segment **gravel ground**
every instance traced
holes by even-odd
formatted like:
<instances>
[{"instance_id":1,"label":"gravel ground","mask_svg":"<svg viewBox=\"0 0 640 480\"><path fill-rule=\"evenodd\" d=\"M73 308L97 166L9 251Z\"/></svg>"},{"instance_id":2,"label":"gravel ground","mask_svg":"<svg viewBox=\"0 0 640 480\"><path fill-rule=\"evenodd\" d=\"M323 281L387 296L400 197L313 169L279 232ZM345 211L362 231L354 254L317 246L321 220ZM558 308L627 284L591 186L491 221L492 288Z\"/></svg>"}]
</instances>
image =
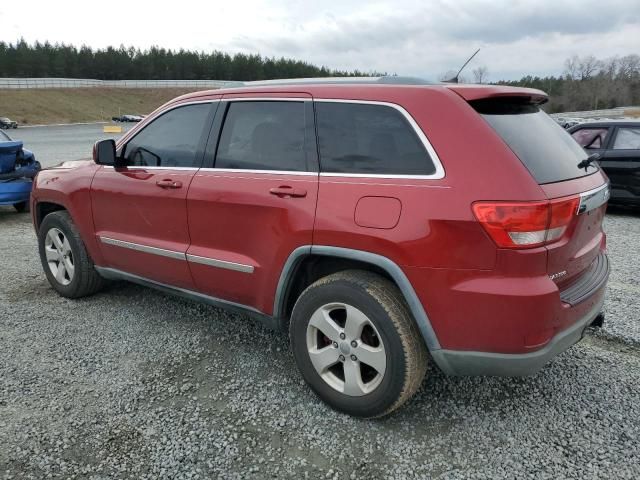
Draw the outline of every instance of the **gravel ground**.
<instances>
[{"instance_id":1,"label":"gravel ground","mask_svg":"<svg viewBox=\"0 0 640 480\"><path fill-rule=\"evenodd\" d=\"M603 331L608 334L640 347L640 211L636 211L610 207L604 223L608 238L608 247L612 270L605 310L607 317Z\"/></svg>"},{"instance_id":2,"label":"gravel ground","mask_svg":"<svg viewBox=\"0 0 640 480\"><path fill-rule=\"evenodd\" d=\"M640 353L638 341L638 248L640 218L622 211L606 217L614 271L608 302L606 332L590 335L533 377L522 379L478 378L447 378L431 368L417 396L397 413L378 421L357 420L330 410L304 385L294 365L286 335L267 330L247 318L164 295L132 284L118 283L98 295L78 301L63 300L48 287L37 258L35 237L28 217L0 207L0 447L0 478L129 478L134 479L243 478L442 478L619 478L637 479L640 475Z\"/></svg>"}]
</instances>

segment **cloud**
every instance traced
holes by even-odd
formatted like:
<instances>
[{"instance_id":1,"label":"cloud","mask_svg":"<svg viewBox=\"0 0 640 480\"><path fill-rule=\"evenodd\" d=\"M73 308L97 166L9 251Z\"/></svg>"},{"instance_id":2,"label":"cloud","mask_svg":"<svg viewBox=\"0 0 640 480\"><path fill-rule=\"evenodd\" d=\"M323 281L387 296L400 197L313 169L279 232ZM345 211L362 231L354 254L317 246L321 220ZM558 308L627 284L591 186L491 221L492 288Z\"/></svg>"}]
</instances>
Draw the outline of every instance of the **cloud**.
<instances>
[{"instance_id":1,"label":"cloud","mask_svg":"<svg viewBox=\"0 0 640 480\"><path fill-rule=\"evenodd\" d=\"M560 74L566 58L574 54L582 55L593 54L599 58L640 52L640 3L620 0L538 0L474 0L325 0L318 2L299 0L244 0L240 2L212 2L208 0L185 0L169 7L146 0L129 3L126 9L102 9L100 22L96 22L94 11L82 0L66 0L64 9L46 0L24 0L10 5L0 4L0 14L6 18L29 18L29 28L7 25L0 32L0 40L14 41L23 35L28 41L45 40L103 47L122 43L142 48L157 45L167 48L208 50L217 49L229 52L259 53L265 56L292 57L332 68L393 73L437 78L445 71L458 68L477 47L483 50L468 68L484 65L488 66L490 79L517 78L529 74Z\"/></svg>"}]
</instances>

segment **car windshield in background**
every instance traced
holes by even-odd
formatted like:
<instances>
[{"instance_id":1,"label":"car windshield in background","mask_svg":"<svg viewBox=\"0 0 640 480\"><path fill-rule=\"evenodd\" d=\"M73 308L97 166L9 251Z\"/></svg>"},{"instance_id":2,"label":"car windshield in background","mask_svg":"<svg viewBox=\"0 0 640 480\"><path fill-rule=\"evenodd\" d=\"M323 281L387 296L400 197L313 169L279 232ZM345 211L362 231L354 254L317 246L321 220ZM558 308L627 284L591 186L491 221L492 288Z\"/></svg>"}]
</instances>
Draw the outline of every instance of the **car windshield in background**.
<instances>
[{"instance_id":1,"label":"car windshield in background","mask_svg":"<svg viewBox=\"0 0 640 480\"><path fill-rule=\"evenodd\" d=\"M599 169L594 163L586 168L579 168L578 164L588 156L566 131L537 106L516 101L480 100L471 104L493 128L520 159L539 184L553 183L572 179L592 174Z\"/></svg>"}]
</instances>

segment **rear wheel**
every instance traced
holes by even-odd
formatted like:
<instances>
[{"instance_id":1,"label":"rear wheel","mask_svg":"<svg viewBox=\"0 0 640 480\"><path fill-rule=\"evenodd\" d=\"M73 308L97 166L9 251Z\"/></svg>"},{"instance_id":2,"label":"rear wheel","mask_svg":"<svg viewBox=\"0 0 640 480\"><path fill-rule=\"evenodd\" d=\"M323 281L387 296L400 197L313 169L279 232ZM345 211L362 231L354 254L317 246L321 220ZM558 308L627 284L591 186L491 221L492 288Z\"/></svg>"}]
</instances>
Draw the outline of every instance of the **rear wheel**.
<instances>
[{"instance_id":1,"label":"rear wheel","mask_svg":"<svg viewBox=\"0 0 640 480\"><path fill-rule=\"evenodd\" d=\"M96 271L77 229L67 211L56 211L46 216L42 222L38 234L40 258L47 278L52 287L61 295L68 298L77 298L93 294L103 286L104 281Z\"/></svg>"},{"instance_id":2,"label":"rear wheel","mask_svg":"<svg viewBox=\"0 0 640 480\"><path fill-rule=\"evenodd\" d=\"M395 285L386 279L366 271L344 271L320 279L302 293L293 310L290 327L290 337L295 358L302 376L317 394L333 408L358 417L375 417L387 414L399 407L412 396L420 385L426 370L427 350L402 296Z\"/></svg>"}]
</instances>

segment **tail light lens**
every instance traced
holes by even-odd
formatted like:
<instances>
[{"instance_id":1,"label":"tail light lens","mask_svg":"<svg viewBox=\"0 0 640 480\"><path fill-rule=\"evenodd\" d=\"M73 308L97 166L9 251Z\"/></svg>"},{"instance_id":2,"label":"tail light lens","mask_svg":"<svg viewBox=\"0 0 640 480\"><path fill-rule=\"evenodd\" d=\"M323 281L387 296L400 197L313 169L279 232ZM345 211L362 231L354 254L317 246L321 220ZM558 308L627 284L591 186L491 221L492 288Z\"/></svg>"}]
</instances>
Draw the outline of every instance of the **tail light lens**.
<instances>
[{"instance_id":1,"label":"tail light lens","mask_svg":"<svg viewBox=\"0 0 640 480\"><path fill-rule=\"evenodd\" d=\"M501 248L532 248L548 244L561 238L574 217L577 215L580 199L576 197L549 201L535 202L477 202L472 205L474 215L494 241Z\"/></svg>"}]
</instances>

